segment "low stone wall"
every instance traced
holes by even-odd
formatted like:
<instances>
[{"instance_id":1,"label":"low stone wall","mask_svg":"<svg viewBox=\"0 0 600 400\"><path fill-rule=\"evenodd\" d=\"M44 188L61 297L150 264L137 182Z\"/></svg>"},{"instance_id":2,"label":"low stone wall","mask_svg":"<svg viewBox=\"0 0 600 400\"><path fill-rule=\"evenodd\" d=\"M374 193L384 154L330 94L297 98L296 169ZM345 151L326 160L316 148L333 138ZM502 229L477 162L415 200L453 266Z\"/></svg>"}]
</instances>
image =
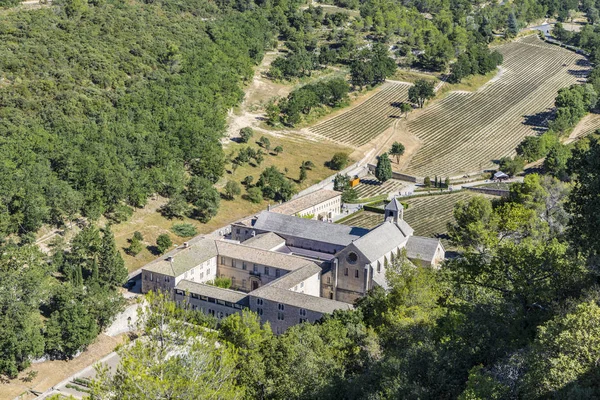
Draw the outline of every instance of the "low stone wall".
<instances>
[{"instance_id":1,"label":"low stone wall","mask_svg":"<svg viewBox=\"0 0 600 400\"><path fill-rule=\"evenodd\" d=\"M465 187L465 189L479 193L491 195L503 197L508 197L509 193L509 190L501 189L486 188L480 187Z\"/></svg>"}]
</instances>

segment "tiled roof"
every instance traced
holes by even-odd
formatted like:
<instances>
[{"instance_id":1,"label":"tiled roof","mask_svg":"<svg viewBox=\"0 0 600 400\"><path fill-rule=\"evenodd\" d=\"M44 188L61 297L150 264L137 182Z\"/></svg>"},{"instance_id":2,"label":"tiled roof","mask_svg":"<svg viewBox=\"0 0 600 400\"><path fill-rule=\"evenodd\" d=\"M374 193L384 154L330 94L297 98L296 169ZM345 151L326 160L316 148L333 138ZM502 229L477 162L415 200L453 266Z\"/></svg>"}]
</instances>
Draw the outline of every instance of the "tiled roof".
<instances>
[{"instance_id":1,"label":"tiled roof","mask_svg":"<svg viewBox=\"0 0 600 400\"><path fill-rule=\"evenodd\" d=\"M402 203L401 205L395 197L386 205L385 210L398 211L403 208Z\"/></svg>"},{"instance_id":2,"label":"tiled roof","mask_svg":"<svg viewBox=\"0 0 600 400\"><path fill-rule=\"evenodd\" d=\"M411 236L408 240L406 247L407 257L410 259L422 260L432 264L436 252L441 243L439 239L429 238L417 236Z\"/></svg>"},{"instance_id":3,"label":"tiled roof","mask_svg":"<svg viewBox=\"0 0 600 400\"><path fill-rule=\"evenodd\" d=\"M387 253L401 246L407 239L399 227L391 220L387 220L362 237L354 241L353 244L370 262L373 262L380 258Z\"/></svg>"},{"instance_id":4,"label":"tiled roof","mask_svg":"<svg viewBox=\"0 0 600 400\"><path fill-rule=\"evenodd\" d=\"M267 250L273 250L281 246L285 245L285 239L276 234L272 232L267 232L269 233L260 234L243 242L244 245L249 246L255 248Z\"/></svg>"},{"instance_id":5,"label":"tiled roof","mask_svg":"<svg viewBox=\"0 0 600 400\"><path fill-rule=\"evenodd\" d=\"M219 255L267 266L292 271L313 263L303 258L295 256L246 246L242 244L238 244L222 241L215 241Z\"/></svg>"},{"instance_id":6,"label":"tiled roof","mask_svg":"<svg viewBox=\"0 0 600 400\"><path fill-rule=\"evenodd\" d=\"M312 296L307 294L294 292L289 290L277 288L272 286L264 286L250 293L250 296L260 297L267 300L318 312L325 314L326 313L332 313L336 310L349 310L354 307L350 304L328 299L320 297Z\"/></svg>"},{"instance_id":7,"label":"tiled roof","mask_svg":"<svg viewBox=\"0 0 600 400\"><path fill-rule=\"evenodd\" d=\"M214 298L234 303L243 303L246 299L248 295L245 293L233 290L221 288L218 287L200 283L187 280L182 280L177 284L176 289L191 293Z\"/></svg>"},{"instance_id":8,"label":"tiled roof","mask_svg":"<svg viewBox=\"0 0 600 400\"><path fill-rule=\"evenodd\" d=\"M304 267L292 272L286 274L280 278L268 284L269 286L284 289L290 289L312 276L322 273L322 268L313 263L310 263Z\"/></svg>"},{"instance_id":9,"label":"tiled roof","mask_svg":"<svg viewBox=\"0 0 600 400\"><path fill-rule=\"evenodd\" d=\"M322 190L317 191L287 202L270 209L272 212L289 215L293 215L314 206L333 199L337 197L341 197L341 193L336 191L322 189Z\"/></svg>"},{"instance_id":10,"label":"tiled roof","mask_svg":"<svg viewBox=\"0 0 600 400\"><path fill-rule=\"evenodd\" d=\"M346 246L354 240L363 236L369 232L367 229L306 219L265 211L259 214L254 224L255 229L262 230L276 233L283 236L290 236L312 240L320 242Z\"/></svg>"},{"instance_id":11,"label":"tiled roof","mask_svg":"<svg viewBox=\"0 0 600 400\"><path fill-rule=\"evenodd\" d=\"M197 241L186 248L181 247L144 266L143 270L176 277L212 258L217 256L217 249L214 239L203 239ZM171 256L171 261L168 260Z\"/></svg>"}]
</instances>

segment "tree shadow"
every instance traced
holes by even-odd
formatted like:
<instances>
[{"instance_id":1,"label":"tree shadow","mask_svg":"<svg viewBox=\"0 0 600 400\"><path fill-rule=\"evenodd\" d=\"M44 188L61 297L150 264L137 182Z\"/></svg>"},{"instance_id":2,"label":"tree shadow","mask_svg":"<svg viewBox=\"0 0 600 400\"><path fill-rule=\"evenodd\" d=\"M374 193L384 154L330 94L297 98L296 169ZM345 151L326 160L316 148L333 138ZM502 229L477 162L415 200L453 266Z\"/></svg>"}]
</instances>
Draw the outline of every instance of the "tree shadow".
<instances>
[{"instance_id":1,"label":"tree shadow","mask_svg":"<svg viewBox=\"0 0 600 400\"><path fill-rule=\"evenodd\" d=\"M588 76L590 72L589 70L579 70L569 69L568 72L569 74L574 76L580 79L586 79Z\"/></svg>"},{"instance_id":2,"label":"tree shadow","mask_svg":"<svg viewBox=\"0 0 600 400\"><path fill-rule=\"evenodd\" d=\"M150 253L156 256L159 256L163 253L161 253L156 245L148 245L147 248Z\"/></svg>"},{"instance_id":3,"label":"tree shadow","mask_svg":"<svg viewBox=\"0 0 600 400\"><path fill-rule=\"evenodd\" d=\"M587 59L583 58L582 59L578 59L575 64L578 66L591 68L592 66L591 62Z\"/></svg>"},{"instance_id":4,"label":"tree shadow","mask_svg":"<svg viewBox=\"0 0 600 400\"><path fill-rule=\"evenodd\" d=\"M534 130L542 132L547 130L549 126L548 125L549 121L554 117L555 111L554 109L546 109L546 110L530 115L524 115L523 117L524 119L522 123L529 126L533 127Z\"/></svg>"}]
</instances>

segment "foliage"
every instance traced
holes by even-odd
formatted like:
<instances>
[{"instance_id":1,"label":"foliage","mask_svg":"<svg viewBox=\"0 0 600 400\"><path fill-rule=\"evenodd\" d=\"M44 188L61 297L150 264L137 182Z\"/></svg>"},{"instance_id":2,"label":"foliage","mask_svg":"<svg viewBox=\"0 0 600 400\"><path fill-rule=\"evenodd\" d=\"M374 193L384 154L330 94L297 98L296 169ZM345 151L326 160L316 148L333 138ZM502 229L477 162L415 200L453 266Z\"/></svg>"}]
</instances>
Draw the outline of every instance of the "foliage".
<instances>
[{"instance_id":1,"label":"foliage","mask_svg":"<svg viewBox=\"0 0 600 400\"><path fill-rule=\"evenodd\" d=\"M172 197L169 200L166 204L160 207L159 212L165 217L169 219L177 218L182 220L190 211L190 207L185 198L182 194L177 194Z\"/></svg>"},{"instance_id":2,"label":"foliage","mask_svg":"<svg viewBox=\"0 0 600 400\"><path fill-rule=\"evenodd\" d=\"M230 278L218 277L214 279L213 284L218 287L228 289L230 288L232 283Z\"/></svg>"},{"instance_id":3,"label":"foliage","mask_svg":"<svg viewBox=\"0 0 600 400\"><path fill-rule=\"evenodd\" d=\"M127 346L122 346L118 352L122 361L112 374L106 366L97 366L97 377L91 388L93 398L114 399L125 397L153 399L170 397L202 399L219 398L233 398L239 389L235 383L237 374L235 368L237 358L230 346L217 343L217 337L209 330L195 322L193 313L179 311L174 303L167 300L165 296L152 294L147 296L148 305L143 307L139 319L139 329L144 329L146 340L137 340Z\"/></svg>"},{"instance_id":4,"label":"foliage","mask_svg":"<svg viewBox=\"0 0 600 400\"><path fill-rule=\"evenodd\" d=\"M426 80L417 80L414 84L409 90L408 94L410 102L417 104L421 109L424 105L425 101L430 99L435 96L434 87L434 83L430 81Z\"/></svg>"},{"instance_id":5,"label":"foliage","mask_svg":"<svg viewBox=\"0 0 600 400\"><path fill-rule=\"evenodd\" d=\"M262 190L258 187L252 187L247 190L247 197L249 201L256 204L261 203L263 200L263 194Z\"/></svg>"},{"instance_id":6,"label":"foliage","mask_svg":"<svg viewBox=\"0 0 600 400\"><path fill-rule=\"evenodd\" d=\"M220 193L212 186L211 182L206 179L193 176L188 185L186 193L187 201L193 204L194 207L190 215L204 223L206 223L217 214L220 202Z\"/></svg>"},{"instance_id":7,"label":"foliage","mask_svg":"<svg viewBox=\"0 0 600 400\"><path fill-rule=\"evenodd\" d=\"M250 127L245 127L241 129L239 133L240 135L240 141L243 143L248 143L251 138L253 137L254 133L252 128Z\"/></svg>"},{"instance_id":8,"label":"foliage","mask_svg":"<svg viewBox=\"0 0 600 400\"><path fill-rule=\"evenodd\" d=\"M184 5L168 2L124 3L110 0L105 2L65 2L62 7L10 13L2 18L6 29L0 33L3 53L0 69L7 71L6 84L0 90L4 112L0 135L4 138L2 175L7 177L0 186L3 206L12 217L2 227L0 236L35 231L44 223L59 224L80 214L92 220L124 203L138 207L153 193L170 195L180 190L184 176L184 163L189 163L192 174L215 182L223 172L223 154L220 143L227 111L242 100L242 92L239 83L253 74L252 68L271 39L271 27L262 11L216 13L218 17L200 18L217 10L206 2Z\"/></svg>"},{"instance_id":9,"label":"foliage","mask_svg":"<svg viewBox=\"0 0 600 400\"><path fill-rule=\"evenodd\" d=\"M234 196L239 196L241 193L241 188L239 183L231 180L229 180L226 184L224 189L225 191L225 195L226 195L228 199L232 200L236 197Z\"/></svg>"},{"instance_id":10,"label":"foliage","mask_svg":"<svg viewBox=\"0 0 600 400\"><path fill-rule=\"evenodd\" d=\"M350 160L348 153L338 152L333 155L332 159L328 162L328 167L334 170L339 170L337 171L344 169L348 164Z\"/></svg>"},{"instance_id":11,"label":"foliage","mask_svg":"<svg viewBox=\"0 0 600 400\"><path fill-rule=\"evenodd\" d=\"M168 234L164 233L158 236L156 241L157 251L161 254L170 249L173 244Z\"/></svg>"},{"instance_id":12,"label":"foliage","mask_svg":"<svg viewBox=\"0 0 600 400\"><path fill-rule=\"evenodd\" d=\"M345 203L353 202L357 200L358 199L358 195L357 191L353 188L348 188L342 191L341 201Z\"/></svg>"},{"instance_id":13,"label":"foliage","mask_svg":"<svg viewBox=\"0 0 600 400\"><path fill-rule=\"evenodd\" d=\"M372 86L384 82L386 78L392 75L398 67L393 59L388 56L387 50L383 44L377 43L370 49L363 49L351 63L350 67L351 83L355 86L361 88L368 85Z\"/></svg>"},{"instance_id":14,"label":"foliage","mask_svg":"<svg viewBox=\"0 0 600 400\"><path fill-rule=\"evenodd\" d=\"M375 171L375 177L382 183L392 178L392 170L391 163L387 154L388 153L384 153L379 156Z\"/></svg>"},{"instance_id":15,"label":"foliage","mask_svg":"<svg viewBox=\"0 0 600 400\"><path fill-rule=\"evenodd\" d=\"M127 253L135 257L138 254L143 250L143 245L141 241L136 237L135 236L130 239L130 244L128 248L126 250Z\"/></svg>"},{"instance_id":16,"label":"foliage","mask_svg":"<svg viewBox=\"0 0 600 400\"><path fill-rule=\"evenodd\" d=\"M463 78L476 74L484 75L496 69L498 65L502 64L503 60L503 56L497 51L490 51L484 44L473 44L468 48L466 52L459 55L456 62L451 67L451 72L447 80L452 83L459 83Z\"/></svg>"},{"instance_id":17,"label":"foliage","mask_svg":"<svg viewBox=\"0 0 600 400\"><path fill-rule=\"evenodd\" d=\"M334 190L343 192L344 191L350 188L350 179L347 175L337 174L336 174L333 181L334 185Z\"/></svg>"},{"instance_id":18,"label":"foliage","mask_svg":"<svg viewBox=\"0 0 600 400\"><path fill-rule=\"evenodd\" d=\"M183 224L176 224L172 226L171 231L173 231L177 236L184 237L191 237L196 235L197 234L197 230L195 226L191 224L185 223L181 223Z\"/></svg>"},{"instance_id":19,"label":"foliage","mask_svg":"<svg viewBox=\"0 0 600 400\"><path fill-rule=\"evenodd\" d=\"M499 160L499 169L503 172L510 176L513 176L522 171L525 165L525 160L521 157L517 156L512 158L508 157L504 157Z\"/></svg>"},{"instance_id":20,"label":"foliage","mask_svg":"<svg viewBox=\"0 0 600 400\"><path fill-rule=\"evenodd\" d=\"M280 200L287 201L295 194L297 189L293 183L288 179L274 166L270 166L262 172L255 186L261 190L264 197L278 201Z\"/></svg>"},{"instance_id":21,"label":"foliage","mask_svg":"<svg viewBox=\"0 0 600 400\"><path fill-rule=\"evenodd\" d=\"M397 163L399 163L399 157L403 155L405 151L405 147L402 143L396 142L394 142L391 147L389 154L396 157Z\"/></svg>"}]
</instances>

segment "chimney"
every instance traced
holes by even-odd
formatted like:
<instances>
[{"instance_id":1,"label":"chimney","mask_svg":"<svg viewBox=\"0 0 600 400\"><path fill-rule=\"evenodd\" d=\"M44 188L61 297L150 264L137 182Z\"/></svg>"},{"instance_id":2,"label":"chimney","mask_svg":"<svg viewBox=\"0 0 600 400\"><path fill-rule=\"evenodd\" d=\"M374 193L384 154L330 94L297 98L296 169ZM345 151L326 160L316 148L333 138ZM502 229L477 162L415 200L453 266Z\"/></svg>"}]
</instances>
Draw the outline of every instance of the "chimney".
<instances>
[{"instance_id":1,"label":"chimney","mask_svg":"<svg viewBox=\"0 0 600 400\"><path fill-rule=\"evenodd\" d=\"M189 248L189 242L184 242L183 245L184 248Z\"/></svg>"},{"instance_id":2,"label":"chimney","mask_svg":"<svg viewBox=\"0 0 600 400\"><path fill-rule=\"evenodd\" d=\"M166 262L167 261L172 263L174 258L172 257L174 256L169 256L166 258Z\"/></svg>"}]
</instances>

